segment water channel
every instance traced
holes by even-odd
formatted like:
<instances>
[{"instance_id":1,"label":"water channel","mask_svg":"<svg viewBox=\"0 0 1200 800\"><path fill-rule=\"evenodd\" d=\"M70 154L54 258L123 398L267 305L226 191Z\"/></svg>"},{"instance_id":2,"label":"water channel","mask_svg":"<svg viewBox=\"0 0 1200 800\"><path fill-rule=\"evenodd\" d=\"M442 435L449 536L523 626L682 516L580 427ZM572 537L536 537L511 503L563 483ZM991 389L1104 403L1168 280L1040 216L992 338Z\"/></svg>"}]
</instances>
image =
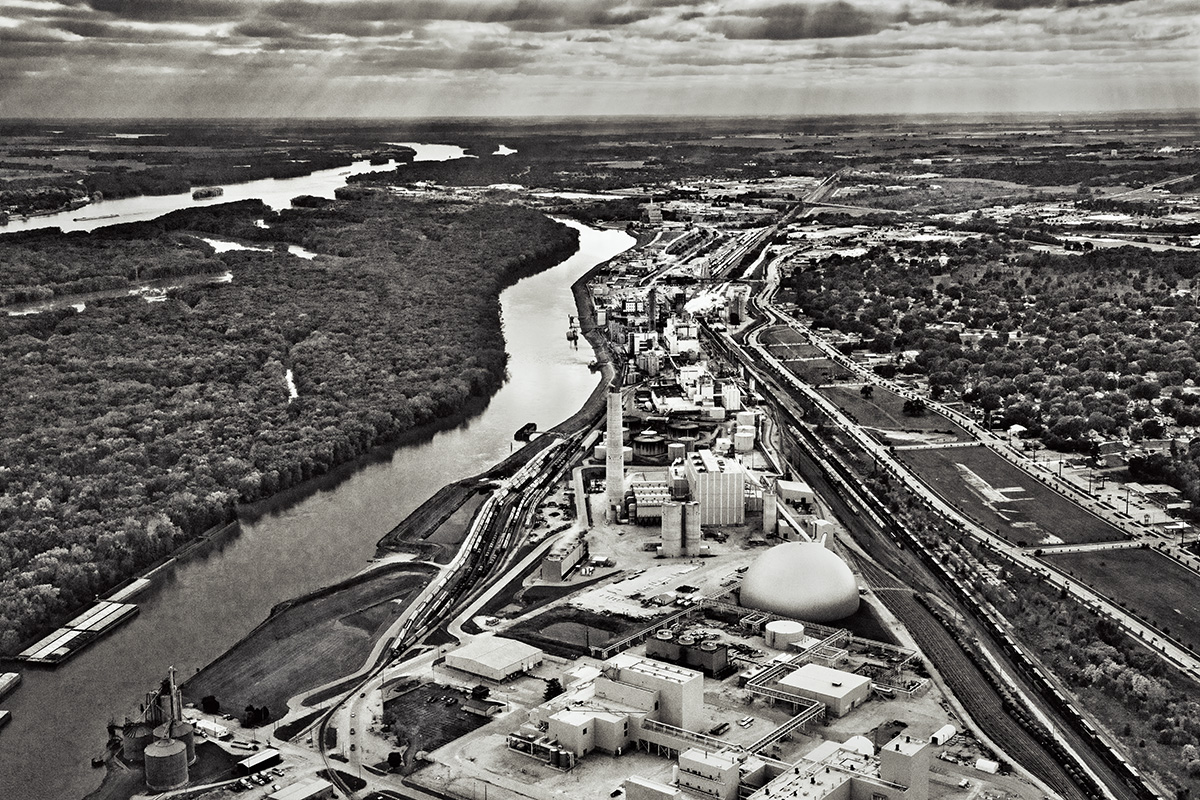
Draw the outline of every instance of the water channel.
<instances>
[{"instance_id":1,"label":"water channel","mask_svg":"<svg viewBox=\"0 0 1200 800\"><path fill-rule=\"evenodd\" d=\"M580 251L559 265L510 287L501 297L506 347L510 355L508 381L479 414L453 428L394 451L389 457L372 461L279 510L254 520L244 520L236 529L155 574L153 584L133 599L142 609L136 618L56 669L23 669L24 682L4 703L14 717L0 737L0 797L9 800L68 800L81 797L98 786L103 772L88 765L104 748L107 721L134 709L142 693L156 684L171 665L185 678L222 653L260 622L277 602L352 575L367 565L377 540L443 484L484 470L511 452L513 432L527 421L549 428L578 410L597 381L587 366L593 355L585 341L578 350L565 339L569 315L576 313L569 284L583 272L633 245L633 239L622 231L596 230L568 222L580 231ZM295 184L288 197L315 191ZM229 186L223 200L235 197Z\"/></svg>"}]
</instances>

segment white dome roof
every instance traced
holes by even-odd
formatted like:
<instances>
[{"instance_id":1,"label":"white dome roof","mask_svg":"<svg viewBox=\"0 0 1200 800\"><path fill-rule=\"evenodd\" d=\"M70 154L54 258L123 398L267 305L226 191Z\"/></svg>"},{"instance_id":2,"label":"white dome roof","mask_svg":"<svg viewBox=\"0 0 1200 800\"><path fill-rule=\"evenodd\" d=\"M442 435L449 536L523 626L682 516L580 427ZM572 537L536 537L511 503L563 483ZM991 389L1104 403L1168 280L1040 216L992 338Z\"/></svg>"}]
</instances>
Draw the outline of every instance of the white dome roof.
<instances>
[{"instance_id":1,"label":"white dome roof","mask_svg":"<svg viewBox=\"0 0 1200 800\"><path fill-rule=\"evenodd\" d=\"M789 617L816 622L827 622L842 619L857 611L859 604L857 584L851 571L842 559L819 543L807 542L789 542L772 547L760 556L744 574L740 594L741 605Z\"/></svg>"}]
</instances>

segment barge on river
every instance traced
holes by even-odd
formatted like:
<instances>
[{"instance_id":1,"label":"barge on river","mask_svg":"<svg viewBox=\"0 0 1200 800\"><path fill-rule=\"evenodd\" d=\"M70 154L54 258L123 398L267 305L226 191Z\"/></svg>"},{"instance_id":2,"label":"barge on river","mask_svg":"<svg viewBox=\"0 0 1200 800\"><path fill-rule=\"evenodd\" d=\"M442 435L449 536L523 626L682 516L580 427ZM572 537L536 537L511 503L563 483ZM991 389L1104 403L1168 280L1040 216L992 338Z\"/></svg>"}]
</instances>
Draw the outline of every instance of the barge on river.
<instances>
[{"instance_id":1,"label":"barge on river","mask_svg":"<svg viewBox=\"0 0 1200 800\"><path fill-rule=\"evenodd\" d=\"M59 664L139 612L137 605L106 600L98 603L65 625L18 654L15 659L37 664Z\"/></svg>"},{"instance_id":2,"label":"barge on river","mask_svg":"<svg viewBox=\"0 0 1200 800\"><path fill-rule=\"evenodd\" d=\"M21 674L14 672L0 673L0 699L4 698L20 684L21 680Z\"/></svg>"}]
</instances>

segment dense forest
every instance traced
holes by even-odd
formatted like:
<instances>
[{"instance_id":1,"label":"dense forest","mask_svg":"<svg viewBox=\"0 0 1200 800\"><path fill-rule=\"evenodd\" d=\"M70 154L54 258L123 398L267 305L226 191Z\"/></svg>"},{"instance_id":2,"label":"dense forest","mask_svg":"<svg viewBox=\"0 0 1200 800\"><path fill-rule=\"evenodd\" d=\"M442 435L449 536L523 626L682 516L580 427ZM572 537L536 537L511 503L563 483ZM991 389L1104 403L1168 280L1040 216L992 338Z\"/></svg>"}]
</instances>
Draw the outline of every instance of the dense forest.
<instances>
[{"instance_id":1,"label":"dense forest","mask_svg":"<svg viewBox=\"0 0 1200 800\"><path fill-rule=\"evenodd\" d=\"M183 212L149 223L108 229L101 233L0 238L0 278L6 286L66 284L97 271L127 276L131 261L207 266L217 262L233 273L233 282L175 289L164 303L125 298L21 317L0 317L0 402L6 410L0 426L0 652L11 653L24 640L215 524L232 520L236 503L260 499L329 470L414 427L460 410L469 398L489 394L503 381L506 360L500 328L498 296L503 286L561 260L577 247L577 233L527 208L434 201L417 202L359 189L339 200L269 215L269 231L253 225L264 213L252 203ZM216 258L183 241L182 228L300 245L327 256L310 261L291 256L280 245L269 252L231 251ZM292 369L299 396L291 400L284 374Z\"/></svg>"},{"instance_id":2,"label":"dense forest","mask_svg":"<svg viewBox=\"0 0 1200 800\"><path fill-rule=\"evenodd\" d=\"M831 256L790 276L795 301L818 325L860 335L866 348L892 357L879 371L926 376L936 398L956 395L982 409L987 423L996 427L1022 426L1052 448L1089 453L1097 439L1128 436L1135 440L1161 438L1171 426L1200 427L1200 395L1194 392L1200 377L1200 307L1200 254L1189 251L1152 251L1131 246L1067 256L1027 251L1022 243L988 238L969 238L957 244L946 241L896 243L891 249L876 246L860 257ZM1147 471L1186 490L1189 499L1200 503L1200 459L1186 451L1148 465Z\"/></svg>"}]
</instances>

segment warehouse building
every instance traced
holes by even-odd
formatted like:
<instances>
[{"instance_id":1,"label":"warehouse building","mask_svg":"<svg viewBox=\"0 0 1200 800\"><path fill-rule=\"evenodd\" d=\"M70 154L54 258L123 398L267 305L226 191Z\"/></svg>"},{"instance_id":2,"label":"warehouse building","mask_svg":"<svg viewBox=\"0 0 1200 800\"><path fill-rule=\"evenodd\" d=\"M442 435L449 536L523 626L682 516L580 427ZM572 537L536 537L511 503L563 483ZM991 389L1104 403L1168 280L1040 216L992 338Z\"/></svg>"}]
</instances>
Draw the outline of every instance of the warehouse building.
<instances>
[{"instance_id":1,"label":"warehouse building","mask_svg":"<svg viewBox=\"0 0 1200 800\"><path fill-rule=\"evenodd\" d=\"M285 787L268 795L268 800L326 800L334 797L334 785L328 781L314 776Z\"/></svg>"},{"instance_id":2,"label":"warehouse building","mask_svg":"<svg viewBox=\"0 0 1200 800\"><path fill-rule=\"evenodd\" d=\"M448 654L445 660L447 666L494 681L500 682L530 670L541 664L543 660L543 650L508 638L486 635L476 638L468 644Z\"/></svg>"},{"instance_id":3,"label":"warehouse building","mask_svg":"<svg viewBox=\"0 0 1200 800\"><path fill-rule=\"evenodd\" d=\"M829 713L840 717L867 700L870 692L870 679L864 676L838 670L812 663L808 663L778 681L781 686L801 697L820 702L825 705Z\"/></svg>"}]
</instances>

